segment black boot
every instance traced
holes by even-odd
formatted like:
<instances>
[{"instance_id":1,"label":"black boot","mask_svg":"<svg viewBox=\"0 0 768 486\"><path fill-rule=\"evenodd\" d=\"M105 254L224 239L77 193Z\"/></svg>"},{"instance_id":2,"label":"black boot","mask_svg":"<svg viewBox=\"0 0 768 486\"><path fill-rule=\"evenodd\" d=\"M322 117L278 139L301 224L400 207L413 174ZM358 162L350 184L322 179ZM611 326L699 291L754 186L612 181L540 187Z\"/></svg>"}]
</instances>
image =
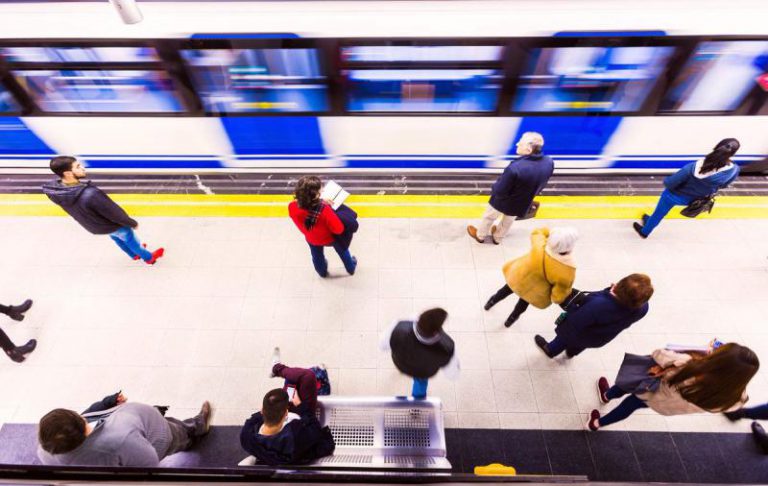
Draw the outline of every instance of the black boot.
<instances>
[{"instance_id":1,"label":"black boot","mask_svg":"<svg viewBox=\"0 0 768 486\"><path fill-rule=\"evenodd\" d=\"M9 351L6 351L6 354L14 361L20 363L26 359L25 355L31 353L36 348L37 342L35 339L32 339L22 346L18 346Z\"/></svg>"},{"instance_id":2,"label":"black boot","mask_svg":"<svg viewBox=\"0 0 768 486\"><path fill-rule=\"evenodd\" d=\"M499 302L499 301L496 297L496 295L493 295L486 303L483 308L487 311L489 310Z\"/></svg>"},{"instance_id":3,"label":"black boot","mask_svg":"<svg viewBox=\"0 0 768 486\"><path fill-rule=\"evenodd\" d=\"M509 315L504 324L507 328L511 327L518 319L521 315L513 313Z\"/></svg>"},{"instance_id":4,"label":"black boot","mask_svg":"<svg viewBox=\"0 0 768 486\"><path fill-rule=\"evenodd\" d=\"M753 433L753 437L755 441L764 454L768 455L768 434L762 426L757 422L755 421L751 423L751 428Z\"/></svg>"},{"instance_id":5,"label":"black boot","mask_svg":"<svg viewBox=\"0 0 768 486\"><path fill-rule=\"evenodd\" d=\"M741 419L744 418L744 413L743 409L739 409L731 412L724 412L724 414L728 420L732 421L736 421Z\"/></svg>"},{"instance_id":6,"label":"black boot","mask_svg":"<svg viewBox=\"0 0 768 486\"><path fill-rule=\"evenodd\" d=\"M25 317L23 314L30 309L33 303L32 299L27 299L21 304L17 306L9 306L8 316L17 321L22 321Z\"/></svg>"},{"instance_id":7,"label":"black boot","mask_svg":"<svg viewBox=\"0 0 768 486\"><path fill-rule=\"evenodd\" d=\"M536 335L534 339L535 343L536 343L537 347L539 347L546 356L550 358L554 358L553 357L548 347L548 343L545 338L539 335Z\"/></svg>"}]
</instances>

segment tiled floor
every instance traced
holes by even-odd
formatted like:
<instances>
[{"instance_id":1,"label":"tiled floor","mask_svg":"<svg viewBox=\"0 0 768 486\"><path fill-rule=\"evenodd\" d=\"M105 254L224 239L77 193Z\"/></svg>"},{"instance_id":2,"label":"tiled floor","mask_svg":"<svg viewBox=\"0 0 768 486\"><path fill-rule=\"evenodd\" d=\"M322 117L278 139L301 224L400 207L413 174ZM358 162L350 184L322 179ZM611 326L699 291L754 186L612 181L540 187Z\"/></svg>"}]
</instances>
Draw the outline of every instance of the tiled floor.
<instances>
[{"instance_id":1,"label":"tiled floor","mask_svg":"<svg viewBox=\"0 0 768 486\"><path fill-rule=\"evenodd\" d=\"M597 405L593 381L601 374L614 376L624 352L646 353L667 343L703 344L713 337L749 345L768 363L768 244L768 220L666 220L649 240L639 240L625 220L518 221L502 246L478 245L466 237L464 220L364 220L352 247L360 262L356 276L346 276L338 258L329 251L332 278L320 279L312 270L307 246L288 219L183 219L141 218L140 236L153 247L162 242L168 255L153 268L127 259L107 237L92 236L66 218L2 218L0 303L16 303L31 296L36 303L22 324L3 318L0 324L18 344L34 336L41 345L23 365L0 359L0 422L36 422L43 413L56 406L78 409L120 388L131 400L171 405L175 416L192 414L203 399L213 400L216 424L239 424L259 405L264 392L280 383L267 378L271 348L281 346L285 362L298 365L327 364L336 394L406 394L410 382L395 370L387 354L377 351L378 336L394 319L411 316L430 306L443 305L450 315L446 330L455 338L464 371L456 383L439 376L430 384L430 393L443 398L447 427L581 429L586 413ZM503 282L500 267L504 261L527 251L529 230L540 225L575 225L579 230L577 288L599 289L633 271L649 273L656 288L649 315L602 350L589 350L574 360L547 360L532 343L536 332L551 338L558 309L530 310L509 330L502 323L514 304L512 297L486 313L481 305ZM664 418L644 409L613 430L747 432L748 422L732 424L715 415ZM768 364L749 387L752 403L768 402Z\"/></svg>"}]
</instances>

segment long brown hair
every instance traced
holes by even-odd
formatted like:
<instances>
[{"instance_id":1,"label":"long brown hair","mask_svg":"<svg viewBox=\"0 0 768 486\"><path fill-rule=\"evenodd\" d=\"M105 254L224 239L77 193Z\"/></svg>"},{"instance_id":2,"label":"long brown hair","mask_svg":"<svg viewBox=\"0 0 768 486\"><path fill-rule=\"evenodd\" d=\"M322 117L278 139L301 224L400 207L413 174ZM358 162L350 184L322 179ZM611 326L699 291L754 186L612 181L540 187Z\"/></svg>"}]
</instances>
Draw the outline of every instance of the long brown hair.
<instances>
[{"instance_id":1,"label":"long brown hair","mask_svg":"<svg viewBox=\"0 0 768 486\"><path fill-rule=\"evenodd\" d=\"M672 386L677 386L678 391L684 399L703 409L711 411L724 411L730 408L741 400L747 385L759 368L759 360L755 353L750 349L735 343L729 343L722 346L709 355L697 360L692 360L682 367L679 372L666 381Z\"/></svg>"},{"instance_id":2,"label":"long brown hair","mask_svg":"<svg viewBox=\"0 0 768 486\"><path fill-rule=\"evenodd\" d=\"M318 177L314 176L302 176L298 181L294 193L299 207L306 210L312 210L320 200L320 194L322 183Z\"/></svg>"}]
</instances>

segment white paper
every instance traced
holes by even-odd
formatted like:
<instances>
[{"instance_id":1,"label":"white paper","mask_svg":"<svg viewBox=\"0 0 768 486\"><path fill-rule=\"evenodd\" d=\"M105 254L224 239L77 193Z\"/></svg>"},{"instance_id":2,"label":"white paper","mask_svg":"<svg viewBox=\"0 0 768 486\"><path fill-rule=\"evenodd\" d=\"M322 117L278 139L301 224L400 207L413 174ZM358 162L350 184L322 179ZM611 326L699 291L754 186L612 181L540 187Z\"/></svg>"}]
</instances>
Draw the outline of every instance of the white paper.
<instances>
[{"instance_id":1,"label":"white paper","mask_svg":"<svg viewBox=\"0 0 768 486\"><path fill-rule=\"evenodd\" d=\"M708 352L710 348L708 345L692 345L674 344L670 343L666 345L665 349L672 351L679 352L685 352L687 351L692 352Z\"/></svg>"},{"instance_id":2,"label":"white paper","mask_svg":"<svg viewBox=\"0 0 768 486\"><path fill-rule=\"evenodd\" d=\"M336 210L341 206L350 194L350 193L344 190L339 184L332 180L331 180L326 183L321 192L321 198L325 200L330 201L333 209Z\"/></svg>"}]
</instances>

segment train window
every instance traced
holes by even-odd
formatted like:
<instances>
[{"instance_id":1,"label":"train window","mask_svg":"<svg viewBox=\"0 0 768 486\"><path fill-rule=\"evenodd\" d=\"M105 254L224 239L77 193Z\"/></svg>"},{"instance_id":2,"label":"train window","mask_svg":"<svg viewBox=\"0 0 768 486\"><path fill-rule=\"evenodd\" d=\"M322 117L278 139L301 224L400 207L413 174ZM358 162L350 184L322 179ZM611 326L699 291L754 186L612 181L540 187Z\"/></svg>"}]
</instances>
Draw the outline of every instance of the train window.
<instances>
[{"instance_id":1,"label":"train window","mask_svg":"<svg viewBox=\"0 0 768 486\"><path fill-rule=\"evenodd\" d=\"M0 113L16 113L20 111L20 106L13 97L11 93L7 90L6 90L2 84L0 84Z\"/></svg>"},{"instance_id":2,"label":"train window","mask_svg":"<svg viewBox=\"0 0 768 486\"><path fill-rule=\"evenodd\" d=\"M5 47L0 49L0 53L10 62L35 63L134 63L159 62L159 58L155 49L150 47L96 47L92 48L76 47Z\"/></svg>"},{"instance_id":3,"label":"train window","mask_svg":"<svg viewBox=\"0 0 768 486\"><path fill-rule=\"evenodd\" d=\"M661 107L664 111L732 111L739 107L745 98L768 74L768 41L712 41L700 43L674 83Z\"/></svg>"},{"instance_id":4,"label":"train window","mask_svg":"<svg viewBox=\"0 0 768 486\"><path fill-rule=\"evenodd\" d=\"M342 57L344 61L351 62L484 62L500 61L503 48L502 46L471 46L356 46L342 47Z\"/></svg>"},{"instance_id":5,"label":"train window","mask_svg":"<svg viewBox=\"0 0 768 486\"><path fill-rule=\"evenodd\" d=\"M421 70L403 69L370 69L366 70L351 70L343 72L349 82L347 92L347 109L352 112L489 112L495 110L501 84L501 72L496 70L466 69L425 69Z\"/></svg>"},{"instance_id":6,"label":"train window","mask_svg":"<svg viewBox=\"0 0 768 486\"><path fill-rule=\"evenodd\" d=\"M190 49L180 51L188 66L191 78L207 112L220 113L292 112L323 112L329 110L327 80L321 69L317 49L285 48L266 48L262 49Z\"/></svg>"},{"instance_id":7,"label":"train window","mask_svg":"<svg viewBox=\"0 0 768 486\"><path fill-rule=\"evenodd\" d=\"M513 111L524 112L634 112L640 109L660 74L664 71L667 62L673 51L672 47L652 46L598 47L573 47L539 48L533 50L525 65L512 106Z\"/></svg>"},{"instance_id":8,"label":"train window","mask_svg":"<svg viewBox=\"0 0 768 486\"><path fill-rule=\"evenodd\" d=\"M137 112L156 113L177 112L184 111L178 95L168 74L162 71L112 70L14 70L13 74L19 83L29 94L43 111L52 112L77 112L81 113L94 112Z\"/></svg>"}]
</instances>

